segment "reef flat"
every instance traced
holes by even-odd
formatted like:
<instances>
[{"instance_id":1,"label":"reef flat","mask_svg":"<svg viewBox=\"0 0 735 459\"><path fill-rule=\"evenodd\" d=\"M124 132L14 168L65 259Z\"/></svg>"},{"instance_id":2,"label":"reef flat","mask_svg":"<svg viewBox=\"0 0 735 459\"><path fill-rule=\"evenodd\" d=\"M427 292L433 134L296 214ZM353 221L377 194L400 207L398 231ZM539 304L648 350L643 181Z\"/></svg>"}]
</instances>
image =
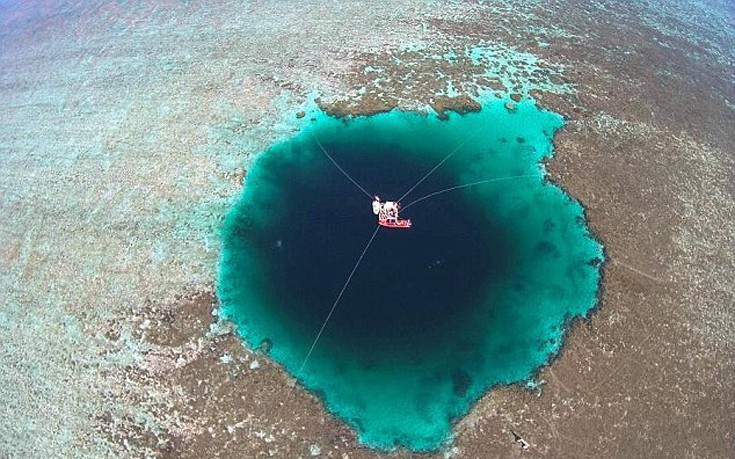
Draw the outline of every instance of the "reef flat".
<instances>
[{"instance_id":1,"label":"reef flat","mask_svg":"<svg viewBox=\"0 0 735 459\"><path fill-rule=\"evenodd\" d=\"M588 225L607 249L599 308L571 326L560 355L535 376L535 387L499 386L482 396L451 429L452 443L436 454L394 453L396 457L511 457L518 449L512 431L529 441L532 454L553 456L622 457L732 457L735 367L735 324L733 192L735 28L730 1L550 2L542 1L392 2L268 2L54 1L0 2L0 279L0 454L12 457L330 457L371 458L383 455L360 445L353 430L326 410L318 396L291 386L292 377L272 360L247 347L220 316L216 285L225 217L241 195L257 155L309 125L315 97L322 109L345 118L395 110L442 114L475 110L483 95L512 95L563 115L566 124L554 135L555 156L544 163L549 178L585 206Z\"/></svg>"}]
</instances>

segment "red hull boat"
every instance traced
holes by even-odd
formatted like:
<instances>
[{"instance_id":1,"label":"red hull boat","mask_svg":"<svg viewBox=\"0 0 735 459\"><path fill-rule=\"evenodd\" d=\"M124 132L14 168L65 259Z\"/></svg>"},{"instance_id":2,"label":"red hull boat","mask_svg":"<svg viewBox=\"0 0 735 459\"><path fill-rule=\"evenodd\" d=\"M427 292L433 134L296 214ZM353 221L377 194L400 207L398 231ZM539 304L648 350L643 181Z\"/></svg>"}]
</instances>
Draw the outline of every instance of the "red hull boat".
<instances>
[{"instance_id":1,"label":"red hull boat","mask_svg":"<svg viewBox=\"0 0 735 459\"><path fill-rule=\"evenodd\" d=\"M373 213L378 216L378 224L385 227L392 228L410 228L412 224L410 219L406 220L399 218L398 213L400 207L400 203L391 201L382 202L376 195L372 204Z\"/></svg>"},{"instance_id":2,"label":"red hull boat","mask_svg":"<svg viewBox=\"0 0 735 459\"><path fill-rule=\"evenodd\" d=\"M379 218L378 223L379 225L390 228L410 228L412 225L411 220L403 220L399 219L395 220L380 220Z\"/></svg>"}]
</instances>

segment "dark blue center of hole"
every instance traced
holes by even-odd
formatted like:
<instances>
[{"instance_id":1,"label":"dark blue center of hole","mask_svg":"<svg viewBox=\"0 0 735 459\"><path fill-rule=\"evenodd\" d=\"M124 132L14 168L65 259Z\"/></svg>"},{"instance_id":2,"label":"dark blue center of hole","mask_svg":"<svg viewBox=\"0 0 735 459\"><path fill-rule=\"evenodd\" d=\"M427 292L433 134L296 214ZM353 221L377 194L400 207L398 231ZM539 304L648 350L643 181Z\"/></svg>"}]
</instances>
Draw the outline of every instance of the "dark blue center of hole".
<instances>
[{"instance_id":1,"label":"dark blue center of hole","mask_svg":"<svg viewBox=\"0 0 735 459\"><path fill-rule=\"evenodd\" d=\"M348 286L323 336L324 344L351 348L363 357L368 352L414 353L430 343L456 338L456 324L480 301L487 284L504 275L512 261L508 236L489 221L464 194L446 194L411 207L404 214L416 223L410 230L382 228ZM280 190L277 224L271 228L274 243L262 257L261 266L266 266L274 285L280 285L275 302L302 332L308 335L319 329L341 287L375 228L376 220L370 209L370 199L345 178L324 155L308 166L274 158L269 167L276 175L289 178L289 186ZM436 164L436 154L411 159L396 145L367 144L339 146L328 143L322 145L364 187L385 199L397 199ZM423 191L447 188L457 183L459 177L448 167L434 173L404 200L409 202Z\"/></svg>"}]
</instances>

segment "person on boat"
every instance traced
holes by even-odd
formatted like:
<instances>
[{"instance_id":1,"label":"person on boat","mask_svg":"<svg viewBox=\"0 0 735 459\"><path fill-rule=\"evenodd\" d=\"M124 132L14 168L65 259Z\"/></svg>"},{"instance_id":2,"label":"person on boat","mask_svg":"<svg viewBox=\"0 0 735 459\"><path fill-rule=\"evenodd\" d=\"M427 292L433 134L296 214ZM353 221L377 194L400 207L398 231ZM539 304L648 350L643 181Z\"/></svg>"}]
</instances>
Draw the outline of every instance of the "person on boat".
<instances>
[{"instance_id":1,"label":"person on boat","mask_svg":"<svg viewBox=\"0 0 735 459\"><path fill-rule=\"evenodd\" d=\"M394 221L398 220L398 204L392 201L388 201L383 204L383 206L387 214L387 218Z\"/></svg>"},{"instance_id":2,"label":"person on boat","mask_svg":"<svg viewBox=\"0 0 735 459\"><path fill-rule=\"evenodd\" d=\"M381 204L379 196L375 195L372 204L372 208L373 212L375 215L379 215L382 208L382 204Z\"/></svg>"}]
</instances>

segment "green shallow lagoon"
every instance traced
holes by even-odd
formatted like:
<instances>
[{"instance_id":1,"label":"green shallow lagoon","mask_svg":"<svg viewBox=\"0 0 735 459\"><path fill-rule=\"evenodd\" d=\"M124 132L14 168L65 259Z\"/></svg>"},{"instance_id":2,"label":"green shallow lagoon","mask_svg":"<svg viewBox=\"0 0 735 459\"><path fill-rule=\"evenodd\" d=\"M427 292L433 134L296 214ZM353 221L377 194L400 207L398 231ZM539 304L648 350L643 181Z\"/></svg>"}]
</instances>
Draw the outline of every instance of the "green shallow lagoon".
<instances>
[{"instance_id":1,"label":"green shallow lagoon","mask_svg":"<svg viewBox=\"0 0 735 459\"><path fill-rule=\"evenodd\" d=\"M225 226L218 285L222 311L250 346L267 348L271 356L323 400L329 410L355 428L362 442L377 449L436 450L448 441L453 421L467 413L473 403L492 386L526 381L558 352L569 320L587 314L596 304L603 250L586 228L582 206L545 179L541 161L552 154L552 134L563 125L562 118L527 101L508 112L502 99L486 103L478 114L451 115L449 120L401 111L343 121L321 114L296 137L278 144L259 156L249 173L242 197L229 214ZM377 225L369 198L347 180L321 151L315 139L370 193L396 200L449 153L458 151L405 199L403 217L414 221L410 230L380 229L344 294L302 373L297 373L342 286ZM409 206L412 201L444 188L497 178L501 180L437 195Z\"/></svg>"}]
</instances>

